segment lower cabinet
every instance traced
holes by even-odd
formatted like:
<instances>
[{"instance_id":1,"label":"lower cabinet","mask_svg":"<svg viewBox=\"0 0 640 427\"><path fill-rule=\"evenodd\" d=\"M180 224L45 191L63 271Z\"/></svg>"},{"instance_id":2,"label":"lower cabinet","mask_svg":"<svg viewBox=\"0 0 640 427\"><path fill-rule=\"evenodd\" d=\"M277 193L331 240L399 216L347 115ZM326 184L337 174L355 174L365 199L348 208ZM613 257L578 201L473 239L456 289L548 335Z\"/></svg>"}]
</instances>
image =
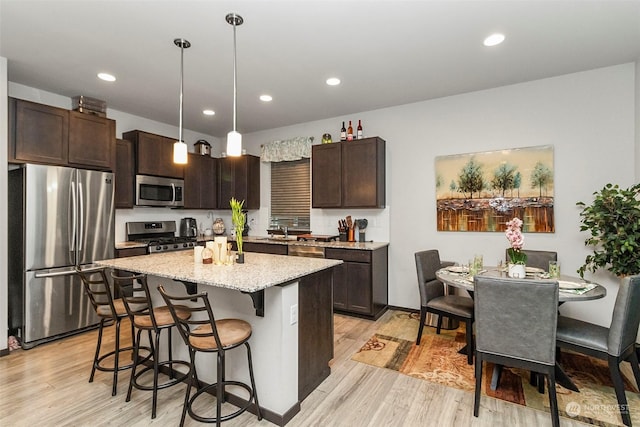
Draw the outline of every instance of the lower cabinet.
<instances>
[{"instance_id":1,"label":"lower cabinet","mask_svg":"<svg viewBox=\"0 0 640 427\"><path fill-rule=\"evenodd\" d=\"M283 244L256 243L254 242L243 242L243 252L252 252L272 254L281 255L288 255L288 246ZM235 251L238 249L234 241L234 245L233 247Z\"/></svg>"},{"instance_id":2,"label":"lower cabinet","mask_svg":"<svg viewBox=\"0 0 640 427\"><path fill-rule=\"evenodd\" d=\"M344 260L343 264L334 268L333 301L334 311L341 313L376 319L385 312L388 306L388 250L386 246L375 250L365 250L326 248L325 253L325 258Z\"/></svg>"}]
</instances>

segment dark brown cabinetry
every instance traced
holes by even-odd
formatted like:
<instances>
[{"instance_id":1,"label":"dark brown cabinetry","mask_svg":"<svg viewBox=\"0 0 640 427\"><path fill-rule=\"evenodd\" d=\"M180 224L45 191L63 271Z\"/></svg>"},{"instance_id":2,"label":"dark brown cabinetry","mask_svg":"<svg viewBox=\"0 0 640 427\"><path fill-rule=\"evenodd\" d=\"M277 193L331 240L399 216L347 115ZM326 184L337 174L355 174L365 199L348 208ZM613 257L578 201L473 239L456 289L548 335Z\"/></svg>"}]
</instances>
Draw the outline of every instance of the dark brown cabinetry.
<instances>
[{"instance_id":1,"label":"dark brown cabinetry","mask_svg":"<svg viewBox=\"0 0 640 427\"><path fill-rule=\"evenodd\" d=\"M195 209L216 209L217 205L217 159L204 155L188 153L188 163L184 170L184 182L185 186L184 193L184 208Z\"/></svg>"},{"instance_id":2,"label":"dark brown cabinetry","mask_svg":"<svg viewBox=\"0 0 640 427\"><path fill-rule=\"evenodd\" d=\"M115 121L108 119L14 98L9 98L9 125L10 129L9 162L29 162L107 170L113 170L115 163Z\"/></svg>"},{"instance_id":3,"label":"dark brown cabinetry","mask_svg":"<svg viewBox=\"0 0 640 427\"><path fill-rule=\"evenodd\" d=\"M332 144L313 145L312 150L312 207L317 208L385 208L385 141L378 137L372 137L358 140Z\"/></svg>"},{"instance_id":4,"label":"dark brown cabinetry","mask_svg":"<svg viewBox=\"0 0 640 427\"><path fill-rule=\"evenodd\" d=\"M118 139L116 142L116 156L115 179L115 208L132 208L134 205L134 189L135 167L133 143L131 141Z\"/></svg>"},{"instance_id":5,"label":"dark brown cabinetry","mask_svg":"<svg viewBox=\"0 0 640 427\"><path fill-rule=\"evenodd\" d=\"M342 259L344 263L334 268L333 286L334 300L334 311L373 319L377 319L388 307L388 249L386 246L375 250L362 250L331 248L325 248L325 258L336 259Z\"/></svg>"},{"instance_id":6,"label":"dark brown cabinetry","mask_svg":"<svg viewBox=\"0 0 640 427\"><path fill-rule=\"evenodd\" d=\"M243 155L239 157L227 157L219 159L218 176L219 185L218 200L218 209L230 209L229 201L233 197L240 201L245 200L244 209L260 209L260 158L252 155Z\"/></svg>"},{"instance_id":7,"label":"dark brown cabinetry","mask_svg":"<svg viewBox=\"0 0 640 427\"><path fill-rule=\"evenodd\" d=\"M288 255L288 246L280 244L259 243L251 242L243 242L243 252L254 252L271 254L280 255ZM237 250L237 248L234 241L234 250Z\"/></svg>"},{"instance_id":8,"label":"dark brown cabinetry","mask_svg":"<svg viewBox=\"0 0 640 427\"><path fill-rule=\"evenodd\" d=\"M174 139L142 131L138 130L135 130L123 133L123 138L133 142L136 155L136 174L158 176L183 179L184 167L173 162L173 145L176 141Z\"/></svg>"}]
</instances>

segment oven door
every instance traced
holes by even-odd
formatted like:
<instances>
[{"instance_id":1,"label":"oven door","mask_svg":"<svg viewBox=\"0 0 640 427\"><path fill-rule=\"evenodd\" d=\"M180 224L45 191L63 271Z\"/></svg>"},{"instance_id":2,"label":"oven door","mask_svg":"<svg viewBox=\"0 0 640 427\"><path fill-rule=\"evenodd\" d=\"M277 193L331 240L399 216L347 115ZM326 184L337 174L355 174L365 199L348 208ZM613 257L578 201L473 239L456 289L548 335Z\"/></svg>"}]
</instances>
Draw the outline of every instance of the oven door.
<instances>
[{"instance_id":1,"label":"oven door","mask_svg":"<svg viewBox=\"0 0 640 427\"><path fill-rule=\"evenodd\" d=\"M180 207L184 206L183 192L184 184L184 180L141 175L136 175L136 206L159 206Z\"/></svg>"}]
</instances>

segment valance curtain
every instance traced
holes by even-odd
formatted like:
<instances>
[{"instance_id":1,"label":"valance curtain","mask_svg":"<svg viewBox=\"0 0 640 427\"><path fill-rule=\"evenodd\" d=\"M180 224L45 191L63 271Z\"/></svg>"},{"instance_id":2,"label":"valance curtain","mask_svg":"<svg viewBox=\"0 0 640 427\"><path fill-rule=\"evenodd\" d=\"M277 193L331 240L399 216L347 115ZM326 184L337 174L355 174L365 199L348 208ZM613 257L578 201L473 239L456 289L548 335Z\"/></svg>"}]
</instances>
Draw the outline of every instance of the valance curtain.
<instances>
[{"instance_id":1,"label":"valance curtain","mask_svg":"<svg viewBox=\"0 0 640 427\"><path fill-rule=\"evenodd\" d=\"M266 143L262 145L261 158L261 162L272 162L293 161L311 157L311 148L313 137L296 137L285 140L277 140Z\"/></svg>"}]
</instances>

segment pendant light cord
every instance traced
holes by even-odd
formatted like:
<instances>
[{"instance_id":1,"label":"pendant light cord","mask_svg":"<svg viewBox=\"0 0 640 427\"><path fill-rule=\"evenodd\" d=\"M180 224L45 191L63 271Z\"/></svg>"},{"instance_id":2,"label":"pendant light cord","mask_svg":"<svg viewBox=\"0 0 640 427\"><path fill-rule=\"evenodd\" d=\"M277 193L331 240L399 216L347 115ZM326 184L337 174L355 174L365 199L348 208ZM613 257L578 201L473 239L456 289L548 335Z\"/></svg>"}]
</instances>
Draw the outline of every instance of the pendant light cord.
<instances>
[{"instance_id":1,"label":"pendant light cord","mask_svg":"<svg viewBox=\"0 0 640 427\"><path fill-rule=\"evenodd\" d=\"M233 88L233 131L236 131L237 109L237 58L236 35L236 30L237 22L235 18L233 21L233 38L234 60L234 64L233 71L234 75Z\"/></svg>"},{"instance_id":2,"label":"pendant light cord","mask_svg":"<svg viewBox=\"0 0 640 427\"><path fill-rule=\"evenodd\" d=\"M184 79L183 74L184 52L184 40L181 40L180 46L181 50L181 54L180 77L180 90L179 123L179 142L183 143L183 83Z\"/></svg>"}]
</instances>

